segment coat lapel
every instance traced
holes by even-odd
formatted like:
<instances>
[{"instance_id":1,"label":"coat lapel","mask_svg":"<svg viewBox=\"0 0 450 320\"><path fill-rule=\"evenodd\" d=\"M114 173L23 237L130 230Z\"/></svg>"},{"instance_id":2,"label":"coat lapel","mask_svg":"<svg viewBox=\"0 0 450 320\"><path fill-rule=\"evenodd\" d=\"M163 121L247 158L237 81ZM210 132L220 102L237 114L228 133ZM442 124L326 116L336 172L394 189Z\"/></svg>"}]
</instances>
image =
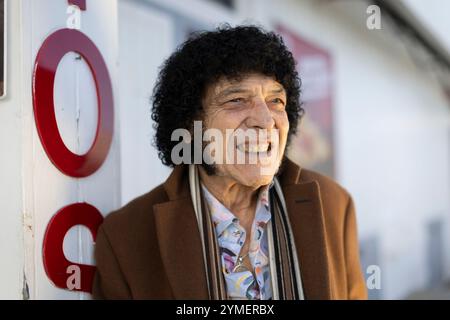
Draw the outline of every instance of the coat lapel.
<instances>
[{"instance_id":1,"label":"coat lapel","mask_svg":"<svg viewBox=\"0 0 450 320\"><path fill-rule=\"evenodd\" d=\"M177 166L164 185L169 201L154 205L154 214L161 256L175 299L208 299L207 283L200 236L196 218L190 196L188 181L188 171L186 166ZM299 261L305 297L309 299L332 299L331 291L326 239L319 184L315 181L302 181L299 167L285 158L279 179L283 190L289 217L293 232Z\"/></svg>"},{"instance_id":2,"label":"coat lapel","mask_svg":"<svg viewBox=\"0 0 450 320\"><path fill-rule=\"evenodd\" d=\"M191 200L189 190L187 172L185 166L179 166L174 169L164 186L170 201L154 205L153 208L158 240L161 256L175 299L208 299L208 294L201 241L197 221Z\"/></svg>"},{"instance_id":3,"label":"coat lapel","mask_svg":"<svg viewBox=\"0 0 450 320\"><path fill-rule=\"evenodd\" d=\"M286 158L283 164L281 175L279 177L286 203L287 210L293 233L300 267L305 298L315 300L332 298L326 238L324 221L319 184L315 181L302 181L301 168Z\"/></svg>"}]
</instances>

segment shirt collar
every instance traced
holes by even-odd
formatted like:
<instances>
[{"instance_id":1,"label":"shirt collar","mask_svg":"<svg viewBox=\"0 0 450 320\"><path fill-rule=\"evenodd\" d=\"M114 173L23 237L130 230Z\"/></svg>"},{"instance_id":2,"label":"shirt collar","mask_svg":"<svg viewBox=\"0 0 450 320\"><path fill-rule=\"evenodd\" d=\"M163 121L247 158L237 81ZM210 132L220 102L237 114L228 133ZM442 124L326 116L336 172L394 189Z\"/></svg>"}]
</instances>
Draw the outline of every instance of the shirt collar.
<instances>
[{"instance_id":1,"label":"shirt collar","mask_svg":"<svg viewBox=\"0 0 450 320\"><path fill-rule=\"evenodd\" d=\"M233 223L238 221L238 218L215 197L211 194L207 188L202 184L201 184L204 195L209 209L216 232L217 236L219 236ZM256 209L255 216L255 220L266 223L270 220L270 213L268 197L268 192L271 184L261 187L259 192Z\"/></svg>"}]
</instances>

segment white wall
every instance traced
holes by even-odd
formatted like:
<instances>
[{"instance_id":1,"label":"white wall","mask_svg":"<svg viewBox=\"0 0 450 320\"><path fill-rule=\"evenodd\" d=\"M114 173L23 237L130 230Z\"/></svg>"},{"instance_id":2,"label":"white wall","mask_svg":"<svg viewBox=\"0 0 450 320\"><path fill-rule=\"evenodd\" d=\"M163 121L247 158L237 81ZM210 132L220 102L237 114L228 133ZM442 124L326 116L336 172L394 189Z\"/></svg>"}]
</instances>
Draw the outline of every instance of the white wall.
<instances>
[{"instance_id":1,"label":"white wall","mask_svg":"<svg viewBox=\"0 0 450 320\"><path fill-rule=\"evenodd\" d=\"M402 0L403 4L410 10L415 17L428 28L442 45L450 52L450 39L448 31L450 28L449 14L450 10L448 1L442 0L430 0L426 1L416 0Z\"/></svg>"},{"instance_id":2,"label":"white wall","mask_svg":"<svg viewBox=\"0 0 450 320\"><path fill-rule=\"evenodd\" d=\"M152 144L154 132L152 127L150 98L157 75L159 65L170 53L174 45L173 21L163 14L152 12L143 3L131 1L119 1L119 50L121 87L120 92L120 110L121 128L120 137L122 142L121 149L121 188L122 196L121 203L125 204L134 198L152 189L164 180L169 175L170 169L162 165Z\"/></svg>"},{"instance_id":3,"label":"white wall","mask_svg":"<svg viewBox=\"0 0 450 320\"><path fill-rule=\"evenodd\" d=\"M22 287L24 268L22 217L22 186L20 178L22 174L22 129L22 107L21 66L20 59L16 59L21 56L21 45L19 41L13 41L14 37L21 31L20 18L20 1L9 1L8 11L4 15L8 17L8 30L13 30L8 35L6 49L8 55L7 68L8 94L5 100L0 100L0 144L1 148L0 161L0 255L0 299L20 299L22 295Z\"/></svg>"}]
</instances>

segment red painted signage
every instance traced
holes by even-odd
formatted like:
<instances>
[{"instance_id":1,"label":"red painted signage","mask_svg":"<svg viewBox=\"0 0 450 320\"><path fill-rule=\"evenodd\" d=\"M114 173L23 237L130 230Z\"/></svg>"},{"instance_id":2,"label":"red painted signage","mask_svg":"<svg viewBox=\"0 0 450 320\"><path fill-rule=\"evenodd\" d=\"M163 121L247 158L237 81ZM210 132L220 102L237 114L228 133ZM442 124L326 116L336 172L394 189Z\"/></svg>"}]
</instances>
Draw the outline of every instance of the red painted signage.
<instances>
[{"instance_id":1,"label":"red painted signage","mask_svg":"<svg viewBox=\"0 0 450 320\"><path fill-rule=\"evenodd\" d=\"M76 266L80 269L80 286L71 290L91 292L93 278L95 271L95 267L76 263L67 260L64 254L63 247L64 238L69 229L77 225L82 225L87 227L90 231L95 242L98 227L104 219L101 213L94 207L86 203L76 203L65 207L58 211L53 217L48 224L44 238L43 251L43 255L44 265L46 273L56 286L62 288L67 288L68 284L68 279L71 275L69 267Z\"/></svg>"},{"instance_id":2,"label":"red painted signage","mask_svg":"<svg viewBox=\"0 0 450 320\"><path fill-rule=\"evenodd\" d=\"M35 120L38 133L45 152L53 164L63 173L71 177L82 178L93 174L102 165L106 158L112 141L114 121L113 107L113 95L111 82L107 67L100 52L92 41L85 35L76 29L61 29L51 34L44 42L37 55L34 68L32 89ZM95 81L97 97L98 117L96 133L94 141L88 152L82 155L78 155L70 151L65 145L59 132L56 120L53 96L55 77L58 66L64 55L70 52L75 52L81 55L88 65ZM43 262L46 273L50 280L59 288L87 292L91 292L93 278L96 267L70 262L65 256L63 249L64 238L70 228L79 225L84 225L90 230L95 242L97 230L103 219L101 213L92 205L85 203L75 203L67 206L57 212L48 224L43 243ZM69 0L69 4L78 6L82 10L86 10L86 0ZM70 283L72 276L79 277L74 283Z\"/></svg>"},{"instance_id":3,"label":"red painted signage","mask_svg":"<svg viewBox=\"0 0 450 320\"><path fill-rule=\"evenodd\" d=\"M69 4L74 5L78 7L82 10L86 10L86 0L69 0Z\"/></svg>"},{"instance_id":4,"label":"red painted signage","mask_svg":"<svg viewBox=\"0 0 450 320\"><path fill-rule=\"evenodd\" d=\"M37 55L33 80L33 96L35 119L39 135L44 148L49 158L60 171L72 177L87 177L96 171L102 164L106 158L112 140L113 130L113 99L112 88L108 71L101 54L93 42L80 31L72 29L61 29L50 35L44 42ZM58 129L55 113L53 94L55 77L58 64L67 52L78 52L87 63L94 77L97 90L98 118L97 128L94 143L86 154L78 155L69 150L64 143Z\"/></svg>"}]
</instances>

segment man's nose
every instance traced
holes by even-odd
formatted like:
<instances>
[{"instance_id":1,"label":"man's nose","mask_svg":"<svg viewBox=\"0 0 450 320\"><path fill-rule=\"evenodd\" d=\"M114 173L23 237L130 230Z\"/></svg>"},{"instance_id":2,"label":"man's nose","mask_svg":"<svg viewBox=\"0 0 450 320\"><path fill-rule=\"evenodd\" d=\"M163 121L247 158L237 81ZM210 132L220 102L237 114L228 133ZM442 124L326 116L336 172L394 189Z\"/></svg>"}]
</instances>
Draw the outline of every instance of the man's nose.
<instances>
[{"instance_id":1,"label":"man's nose","mask_svg":"<svg viewBox=\"0 0 450 320\"><path fill-rule=\"evenodd\" d=\"M254 103L247 121L247 126L250 128L258 128L270 130L270 129L274 128L275 124L272 114L266 102L262 99L257 99Z\"/></svg>"}]
</instances>

